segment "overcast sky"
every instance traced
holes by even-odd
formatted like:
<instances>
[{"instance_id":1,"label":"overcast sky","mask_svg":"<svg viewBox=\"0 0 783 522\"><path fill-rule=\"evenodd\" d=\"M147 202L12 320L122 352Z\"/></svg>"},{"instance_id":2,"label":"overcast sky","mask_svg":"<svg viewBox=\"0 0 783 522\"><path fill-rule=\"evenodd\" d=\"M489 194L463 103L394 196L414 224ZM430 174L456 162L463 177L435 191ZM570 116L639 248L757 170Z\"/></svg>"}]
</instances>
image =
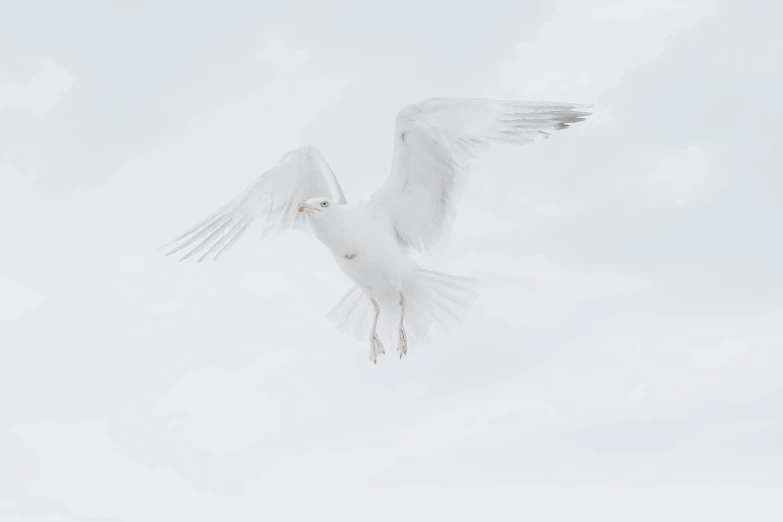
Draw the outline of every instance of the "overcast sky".
<instances>
[{"instance_id":1,"label":"overcast sky","mask_svg":"<svg viewBox=\"0 0 783 522\"><path fill-rule=\"evenodd\" d=\"M783 250L780 246L783 190L780 161L783 72L783 4L775 0L540 0L449 2L332 0L328 2L133 2L29 0L3 3L0 31L0 521L162 521L353 520L781 520L783 476ZM250 234L217 263L179 264L156 249L232 197L289 149L306 141L321 148L351 201L370 194L388 174L395 112L408 103L441 95L592 103L595 115L542 143L499 150L475 167L449 244L426 261L427 266L480 279L480 299L464 324L397 359L392 350L372 366L366 345L338 332L325 314L351 286L322 245L300 232L260 240Z\"/></svg>"}]
</instances>

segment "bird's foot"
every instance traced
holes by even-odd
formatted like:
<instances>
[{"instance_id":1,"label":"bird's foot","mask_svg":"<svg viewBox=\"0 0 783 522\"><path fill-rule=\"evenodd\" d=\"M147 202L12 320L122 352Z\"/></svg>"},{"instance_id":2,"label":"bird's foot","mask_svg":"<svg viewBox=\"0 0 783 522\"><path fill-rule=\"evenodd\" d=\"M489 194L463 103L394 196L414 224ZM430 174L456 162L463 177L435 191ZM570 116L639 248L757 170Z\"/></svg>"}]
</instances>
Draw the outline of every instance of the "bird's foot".
<instances>
[{"instance_id":1,"label":"bird's foot","mask_svg":"<svg viewBox=\"0 0 783 522\"><path fill-rule=\"evenodd\" d=\"M371 359L374 364L377 362L378 355L385 354L385 351L383 345L377 335L377 334L373 333L371 340Z\"/></svg>"},{"instance_id":2,"label":"bird's foot","mask_svg":"<svg viewBox=\"0 0 783 522\"><path fill-rule=\"evenodd\" d=\"M407 354L407 347L408 349L407 341L407 337L404 328L401 326L399 330L399 341L397 350L399 354L400 358Z\"/></svg>"}]
</instances>

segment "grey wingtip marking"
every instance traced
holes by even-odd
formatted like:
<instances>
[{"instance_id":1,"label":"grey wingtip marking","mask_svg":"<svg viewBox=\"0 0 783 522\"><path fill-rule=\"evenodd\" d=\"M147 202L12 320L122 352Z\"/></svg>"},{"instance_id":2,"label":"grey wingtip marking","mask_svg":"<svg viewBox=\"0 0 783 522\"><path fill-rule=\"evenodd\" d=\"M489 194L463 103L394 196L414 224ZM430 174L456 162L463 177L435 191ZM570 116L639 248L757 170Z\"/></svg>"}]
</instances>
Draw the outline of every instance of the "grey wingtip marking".
<instances>
[{"instance_id":1,"label":"grey wingtip marking","mask_svg":"<svg viewBox=\"0 0 783 522\"><path fill-rule=\"evenodd\" d=\"M165 251L163 250L165 250L169 247L175 242L173 241L163 246L156 249L156 252L160 252L163 251L163 256L165 258L171 257L170 256L179 250L179 248L169 249L171 250ZM178 260L178 262L182 262L184 258Z\"/></svg>"},{"instance_id":2,"label":"grey wingtip marking","mask_svg":"<svg viewBox=\"0 0 783 522\"><path fill-rule=\"evenodd\" d=\"M172 255L178 249L170 249L168 248L172 245L173 241L169 243L156 249L156 252L163 252L163 257L168 257Z\"/></svg>"}]
</instances>

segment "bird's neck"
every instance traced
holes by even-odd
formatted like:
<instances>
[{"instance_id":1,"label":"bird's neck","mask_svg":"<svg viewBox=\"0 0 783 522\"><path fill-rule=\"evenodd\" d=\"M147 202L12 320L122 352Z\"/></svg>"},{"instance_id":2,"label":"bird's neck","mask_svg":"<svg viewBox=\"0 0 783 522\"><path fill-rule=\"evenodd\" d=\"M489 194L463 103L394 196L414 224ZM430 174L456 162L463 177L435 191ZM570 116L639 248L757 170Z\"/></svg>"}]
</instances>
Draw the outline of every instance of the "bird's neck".
<instances>
[{"instance_id":1,"label":"bird's neck","mask_svg":"<svg viewBox=\"0 0 783 522\"><path fill-rule=\"evenodd\" d=\"M350 249L355 241L356 235L352 232L355 227L351 218L352 212L348 209L342 208L336 212L332 212L327 216L319 216L315 219L312 219L310 224L315 237L328 248L335 252L340 252L346 248Z\"/></svg>"}]
</instances>

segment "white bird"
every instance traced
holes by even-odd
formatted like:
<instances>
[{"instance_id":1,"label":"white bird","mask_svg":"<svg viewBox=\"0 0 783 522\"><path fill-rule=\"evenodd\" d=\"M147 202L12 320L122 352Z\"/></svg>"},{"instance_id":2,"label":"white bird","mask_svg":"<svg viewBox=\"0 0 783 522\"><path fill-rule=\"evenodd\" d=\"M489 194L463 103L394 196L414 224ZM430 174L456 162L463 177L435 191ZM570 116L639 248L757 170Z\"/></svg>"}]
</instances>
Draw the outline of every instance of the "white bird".
<instances>
[{"instance_id":1,"label":"white bird","mask_svg":"<svg viewBox=\"0 0 783 522\"><path fill-rule=\"evenodd\" d=\"M471 164L496 143L525 144L544 139L589 115L585 104L433 98L403 108L397 115L391 171L383 185L368 199L348 204L338 181L322 154L312 145L293 149L231 201L167 245L179 244L166 255L191 247L181 261L201 252L198 262L213 254L215 259L228 250L255 222L263 218L262 235L294 228L309 230L330 251L339 266L355 285L328 314L343 332L349 331L369 343L372 363L386 351L378 335L378 322L382 311L396 331L400 358L407 353L409 342L424 343L431 325L461 318L476 298L473 280L423 268L408 255L413 251L425 253L448 236L455 218L460 186L466 181Z\"/></svg>"}]
</instances>

